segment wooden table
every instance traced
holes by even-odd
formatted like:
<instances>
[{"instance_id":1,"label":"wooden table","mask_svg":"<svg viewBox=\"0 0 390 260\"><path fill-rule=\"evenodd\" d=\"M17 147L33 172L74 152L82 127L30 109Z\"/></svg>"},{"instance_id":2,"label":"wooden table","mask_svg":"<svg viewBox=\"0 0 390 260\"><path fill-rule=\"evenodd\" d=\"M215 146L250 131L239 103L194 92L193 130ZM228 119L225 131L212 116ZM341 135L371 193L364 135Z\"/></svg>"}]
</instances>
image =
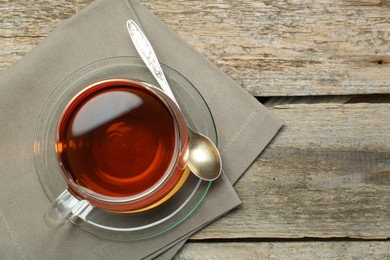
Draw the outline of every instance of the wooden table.
<instances>
[{"instance_id":1,"label":"wooden table","mask_svg":"<svg viewBox=\"0 0 390 260\"><path fill-rule=\"evenodd\" d=\"M206 259L211 257L229 259L265 258L288 259L293 258L302 259L333 258L390 259L390 24L390 0L350 0L332 1L288 0L282 1L256 0L141 0L144 4L169 26L285 121L283 129L235 186L243 205L193 236L176 257L176 259ZM10 1L0 0L0 69L4 70L21 58L62 22L88 4L92 0L26 0Z\"/></svg>"}]
</instances>

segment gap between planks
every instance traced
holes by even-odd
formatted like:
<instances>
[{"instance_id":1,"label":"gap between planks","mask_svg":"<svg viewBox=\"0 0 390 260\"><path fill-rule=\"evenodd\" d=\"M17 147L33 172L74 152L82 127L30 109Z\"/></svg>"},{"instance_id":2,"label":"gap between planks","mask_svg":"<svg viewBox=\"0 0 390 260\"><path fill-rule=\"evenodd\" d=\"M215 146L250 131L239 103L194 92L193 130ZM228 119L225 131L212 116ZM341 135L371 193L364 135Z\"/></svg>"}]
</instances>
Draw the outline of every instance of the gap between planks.
<instances>
[{"instance_id":1,"label":"gap between planks","mask_svg":"<svg viewBox=\"0 0 390 260\"><path fill-rule=\"evenodd\" d=\"M256 97L257 100L262 103L267 107L273 107L278 105L299 104L318 104L325 103L346 104L369 103L390 103L390 94L366 94L362 95L336 95L314 96L285 96L263 97Z\"/></svg>"},{"instance_id":2,"label":"gap between planks","mask_svg":"<svg viewBox=\"0 0 390 260\"><path fill-rule=\"evenodd\" d=\"M386 241L390 242L390 238L385 238L381 239L377 238L363 238L341 237L333 237L325 238L317 237L287 238L217 238L213 238L199 239L195 237L188 240L192 243L288 243L292 242L296 243L303 242L301 243L310 242L382 242Z\"/></svg>"}]
</instances>

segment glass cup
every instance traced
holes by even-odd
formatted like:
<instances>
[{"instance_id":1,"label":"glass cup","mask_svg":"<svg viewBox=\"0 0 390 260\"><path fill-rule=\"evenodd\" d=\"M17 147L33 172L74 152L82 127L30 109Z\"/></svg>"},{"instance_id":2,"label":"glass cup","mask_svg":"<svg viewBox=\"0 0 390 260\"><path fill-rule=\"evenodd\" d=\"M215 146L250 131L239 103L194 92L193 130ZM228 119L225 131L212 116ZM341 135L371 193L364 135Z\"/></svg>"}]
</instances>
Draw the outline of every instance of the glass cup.
<instances>
[{"instance_id":1,"label":"glass cup","mask_svg":"<svg viewBox=\"0 0 390 260\"><path fill-rule=\"evenodd\" d=\"M92 205L103 210L122 213L131 213L149 210L165 202L179 190L189 175L187 164L189 140L186 122L183 115L177 105L164 92L150 84L141 81L117 78L98 81L84 88L69 101L58 120L56 138L53 143L56 149L57 156L67 188L54 202L51 207L45 214L45 220L51 227L57 227L66 222L66 218L79 213L87 206Z\"/></svg>"}]
</instances>

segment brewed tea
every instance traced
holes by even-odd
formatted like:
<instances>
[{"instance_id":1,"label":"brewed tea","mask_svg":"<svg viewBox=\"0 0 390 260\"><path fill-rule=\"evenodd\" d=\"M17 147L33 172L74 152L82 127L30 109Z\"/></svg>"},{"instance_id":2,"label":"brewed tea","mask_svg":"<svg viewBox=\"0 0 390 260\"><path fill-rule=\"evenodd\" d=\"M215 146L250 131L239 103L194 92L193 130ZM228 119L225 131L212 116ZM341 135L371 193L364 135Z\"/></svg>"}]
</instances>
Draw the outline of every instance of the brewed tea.
<instances>
[{"instance_id":1,"label":"brewed tea","mask_svg":"<svg viewBox=\"0 0 390 260\"><path fill-rule=\"evenodd\" d=\"M175 121L170 111L162 100L152 91L134 84L128 85L116 81L103 84L99 84L88 89L72 100L63 114L58 126L57 149L62 166L66 173L78 184L102 195L114 197L124 197L139 194L149 189L159 181L169 166L174 155L175 143Z\"/></svg>"}]
</instances>

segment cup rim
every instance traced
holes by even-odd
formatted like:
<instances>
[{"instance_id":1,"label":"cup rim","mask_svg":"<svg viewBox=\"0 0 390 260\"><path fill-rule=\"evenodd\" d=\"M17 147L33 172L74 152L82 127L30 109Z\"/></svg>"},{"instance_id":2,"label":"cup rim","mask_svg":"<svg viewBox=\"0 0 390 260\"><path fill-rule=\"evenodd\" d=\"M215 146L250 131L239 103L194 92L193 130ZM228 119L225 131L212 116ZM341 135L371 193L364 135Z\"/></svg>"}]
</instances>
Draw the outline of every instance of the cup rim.
<instances>
[{"instance_id":1,"label":"cup rim","mask_svg":"<svg viewBox=\"0 0 390 260\"><path fill-rule=\"evenodd\" d=\"M104 195L89 189L76 183L73 179L71 175L66 169L62 162L57 145L55 147L56 155L63 175L68 187L67 189L75 196L81 199L85 199L93 204L98 203L99 207L109 209L118 206L132 205L136 203L144 200L156 194L176 173L179 167L185 168L188 157L188 129L185 119L178 106L170 97L157 87L149 83L135 79L115 78L100 80L91 84L82 89L69 100L58 119L55 134L55 145L59 138L59 129L67 111L73 102L84 93L92 88L99 86L102 88L106 87L115 82L116 84L119 82L129 86L145 88L161 100L168 109L174 120L175 138L175 146L171 161L167 169L164 174L153 186L142 192L131 196L117 197ZM146 205L146 207L156 202L164 196L159 196ZM177 182L168 191L175 189Z\"/></svg>"}]
</instances>

